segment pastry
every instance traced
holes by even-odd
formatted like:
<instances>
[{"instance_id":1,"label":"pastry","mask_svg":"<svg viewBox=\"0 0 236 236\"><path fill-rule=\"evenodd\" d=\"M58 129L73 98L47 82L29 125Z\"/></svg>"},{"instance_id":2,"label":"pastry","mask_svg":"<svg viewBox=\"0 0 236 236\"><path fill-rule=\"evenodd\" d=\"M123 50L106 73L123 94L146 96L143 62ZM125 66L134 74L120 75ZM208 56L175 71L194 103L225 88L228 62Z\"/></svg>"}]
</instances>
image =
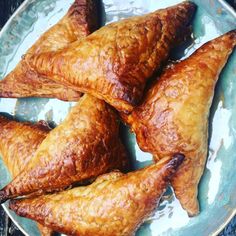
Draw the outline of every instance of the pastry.
<instances>
[{"instance_id":1,"label":"pastry","mask_svg":"<svg viewBox=\"0 0 236 236\"><path fill-rule=\"evenodd\" d=\"M119 138L119 124L116 112L107 104L103 101L95 98L89 95L84 95L77 104L71 111L63 122L49 133L37 150L34 155L28 163L25 169L10 183L0 191L0 201L3 202L8 199L33 193L41 194L44 192L49 192L62 189L69 186L74 183L96 177L113 169L118 169L123 170L127 168L128 161L125 149Z\"/></svg>"},{"instance_id":2,"label":"pastry","mask_svg":"<svg viewBox=\"0 0 236 236\"><path fill-rule=\"evenodd\" d=\"M17 176L24 168L33 156L38 147L45 138L51 129L49 127L46 122L41 121L36 124L27 123L23 123L12 120L0 115L0 155L13 178ZM53 231L49 228L38 224L38 226L41 236L46 236L53 235Z\"/></svg>"},{"instance_id":3,"label":"pastry","mask_svg":"<svg viewBox=\"0 0 236 236\"><path fill-rule=\"evenodd\" d=\"M125 175L120 172L112 172L99 177L93 184L83 187L79 187L66 191L57 194L41 196L37 198L32 198L21 200L14 200L10 202L10 209L14 210L18 215L35 220L46 226L50 227L57 231L70 235L87 236L121 236L128 236L133 235L146 218L150 216L158 205L159 200L166 188L170 179L184 159L184 156L176 153L172 159L168 158L162 160L158 163Z\"/></svg>"},{"instance_id":4,"label":"pastry","mask_svg":"<svg viewBox=\"0 0 236 236\"><path fill-rule=\"evenodd\" d=\"M195 4L188 2L184 2L175 6L165 9L159 10L143 16L132 17L121 21L106 25L83 40L74 42L66 48L57 51L49 52L33 55L29 52L26 56L26 61L39 73L60 83L67 85L77 91L88 93L96 97L104 100L118 110L124 112L129 112L140 102L147 79L155 72L168 57L170 49L176 45L180 38L182 39L189 26L190 22L195 10Z\"/></svg>"},{"instance_id":5,"label":"pastry","mask_svg":"<svg viewBox=\"0 0 236 236\"><path fill-rule=\"evenodd\" d=\"M172 183L177 198L191 217L199 213L199 207L197 198L198 192L198 184L203 173L207 156L208 144L208 116L214 93L215 85L218 79L219 75L234 47L236 43L236 31L234 30L207 43L200 48L188 58L167 68L166 70L148 91L141 105L136 108L126 120L131 126L136 135L138 144L142 150L153 154L156 161L162 158L171 156L178 151L186 156L186 160L174 177Z\"/></svg>"},{"instance_id":6,"label":"pastry","mask_svg":"<svg viewBox=\"0 0 236 236\"><path fill-rule=\"evenodd\" d=\"M65 47L69 44L77 40L83 39L89 34L98 28L99 20L97 11L98 1L86 0L76 0L67 13L58 23L41 36L33 46L26 52L33 55L44 52L56 51ZM22 60L21 60L14 70L7 75L4 79L0 81L0 97L14 98L27 97L48 97L57 98L63 100L78 101L81 95L81 93L59 83L51 80L44 76L40 75L34 71Z\"/></svg>"},{"instance_id":7,"label":"pastry","mask_svg":"<svg viewBox=\"0 0 236 236\"><path fill-rule=\"evenodd\" d=\"M38 147L46 137L51 129L49 127L46 122L41 121L35 124L19 122L12 120L0 115L0 153L2 158L10 173L13 178L17 176L24 168L33 156Z\"/></svg>"}]
</instances>

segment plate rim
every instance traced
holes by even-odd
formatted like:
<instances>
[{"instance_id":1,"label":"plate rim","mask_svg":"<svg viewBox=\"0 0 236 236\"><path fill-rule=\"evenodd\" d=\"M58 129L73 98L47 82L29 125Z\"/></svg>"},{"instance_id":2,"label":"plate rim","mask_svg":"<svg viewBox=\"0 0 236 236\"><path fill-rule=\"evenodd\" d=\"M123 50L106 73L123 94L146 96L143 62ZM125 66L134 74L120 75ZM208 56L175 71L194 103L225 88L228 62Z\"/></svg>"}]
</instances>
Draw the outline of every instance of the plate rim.
<instances>
[{"instance_id":1,"label":"plate rim","mask_svg":"<svg viewBox=\"0 0 236 236\"><path fill-rule=\"evenodd\" d=\"M24 0L20 5L11 16L4 25L1 29L0 32L0 36L2 36L5 32L11 23L12 21L19 13L30 1L31 0ZM34 1L36 0L32 0Z\"/></svg>"},{"instance_id":2,"label":"plate rim","mask_svg":"<svg viewBox=\"0 0 236 236\"><path fill-rule=\"evenodd\" d=\"M0 37L3 35L8 28L14 18L18 16L20 12L24 10L23 8L28 6L27 5L31 2L33 3L37 0L24 0L11 16L0 30ZM233 208L231 213L220 226L215 229L216 230L209 235L211 236L216 236L226 228L226 227L236 214L236 205L235 208ZM2 204L2 207L9 217L22 233L26 236L30 236L24 229L14 218L10 212L10 210L6 204ZM228 14L232 15L235 19L236 21L236 12L229 4L226 0L218 0L218 1L227 12ZM185 1L187 0L183 0ZM190 1L192 0L188 0Z\"/></svg>"},{"instance_id":3,"label":"plate rim","mask_svg":"<svg viewBox=\"0 0 236 236\"><path fill-rule=\"evenodd\" d=\"M4 210L15 225L15 226L19 227L18 228L21 232L22 233L26 236L30 236L24 229L14 218L12 215L11 213L10 215L10 210L7 206L6 204L2 204L2 206Z\"/></svg>"},{"instance_id":4,"label":"plate rim","mask_svg":"<svg viewBox=\"0 0 236 236\"><path fill-rule=\"evenodd\" d=\"M218 0L219 2L222 6L223 7L236 19L236 12L231 5L230 6L228 2L225 1L227 0Z\"/></svg>"}]
</instances>

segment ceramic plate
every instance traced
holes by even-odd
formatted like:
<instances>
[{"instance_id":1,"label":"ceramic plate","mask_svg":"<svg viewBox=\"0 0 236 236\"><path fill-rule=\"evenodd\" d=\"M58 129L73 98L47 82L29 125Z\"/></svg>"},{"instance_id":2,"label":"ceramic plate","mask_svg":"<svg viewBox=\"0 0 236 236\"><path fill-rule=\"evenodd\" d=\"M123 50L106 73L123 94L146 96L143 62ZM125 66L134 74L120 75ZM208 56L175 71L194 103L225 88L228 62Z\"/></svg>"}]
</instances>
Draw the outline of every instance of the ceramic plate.
<instances>
[{"instance_id":1,"label":"ceramic plate","mask_svg":"<svg viewBox=\"0 0 236 236\"><path fill-rule=\"evenodd\" d=\"M153 216L147 220L137 233L138 236L159 236L163 235L174 236L202 236L217 235L235 214L236 204L236 177L235 173L236 159L236 119L232 119L236 116L236 53L234 53L221 74L219 82L217 86L210 117L209 155L207 164L199 188L199 197L201 209L200 216L189 218L178 202L170 189L165 194L159 208ZM42 33L58 21L67 11L73 0L28 0L21 6L4 27L0 35L0 80L12 70L25 52ZM223 0L195 0L198 8L193 25L195 39L193 43L177 51L176 58L182 58L188 56L204 43L236 27L236 17L234 12ZM34 122L40 120L52 121L58 124L63 120L73 103L60 101L55 99L46 99L29 98L25 99L0 99L0 112L6 112L20 119ZM105 23L116 21L134 15L139 15L182 2L179 0L103 0L106 14L104 18ZM151 154L140 152L134 136L124 126L123 130L126 144L132 152L132 156L136 169L151 163ZM5 204L6 211L26 235L39 235L36 224L29 220L18 217L7 209ZM8 173L0 160L0 188L10 181Z\"/></svg>"}]
</instances>

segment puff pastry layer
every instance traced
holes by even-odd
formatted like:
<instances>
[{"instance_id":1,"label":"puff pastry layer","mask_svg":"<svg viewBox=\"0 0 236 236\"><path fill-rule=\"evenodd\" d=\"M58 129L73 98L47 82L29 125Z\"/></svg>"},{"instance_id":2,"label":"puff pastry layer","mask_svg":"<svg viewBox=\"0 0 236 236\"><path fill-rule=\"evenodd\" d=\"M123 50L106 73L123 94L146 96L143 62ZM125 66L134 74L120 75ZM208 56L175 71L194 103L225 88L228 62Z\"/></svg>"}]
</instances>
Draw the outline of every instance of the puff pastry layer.
<instances>
[{"instance_id":1,"label":"puff pastry layer","mask_svg":"<svg viewBox=\"0 0 236 236\"><path fill-rule=\"evenodd\" d=\"M214 93L214 89L220 73L236 44L236 31L232 31L205 44L185 60L171 66L157 79L152 87L147 93L141 105L135 109L131 115L126 120L131 126L133 131L136 133L137 141L142 150L152 153L156 160L170 156L177 152L183 153L186 157L186 160L175 176L172 182L177 198L179 199L184 209L186 209L191 216L198 214L199 208L197 199L198 189L198 184L204 170L207 155L208 143L208 121L209 111Z\"/></svg>"},{"instance_id":2,"label":"puff pastry layer","mask_svg":"<svg viewBox=\"0 0 236 236\"><path fill-rule=\"evenodd\" d=\"M137 171L125 175L120 172L114 172L101 176L91 185L84 187L80 187L54 195L48 195L22 200L10 201L10 208L15 211L18 215L33 219L60 232L71 235L86 236L105 236L125 236L133 235L146 218L152 214L158 203L169 181L176 170L183 160L183 156L179 154L174 156L172 160L168 158L162 160L158 163Z\"/></svg>"},{"instance_id":3,"label":"puff pastry layer","mask_svg":"<svg viewBox=\"0 0 236 236\"><path fill-rule=\"evenodd\" d=\"M41 121L36 124L26 123L22 123L12 120L0 115L0 154L4 162L10 173L13 178L17 176L25 167L33 156L37 149L51 129L49 127L46 122ZM38 227L42 236L46 236L53 235L53 231L48 228L38 224Z\"/></svg>"},{"instance_id":4,"label":"puff pastry layer","mask_svg":"<svg viewBox=\"0 0 236 236\"><path fill-rule=\"evenodd\" d=\"M39 73L47 77L71 87L75 90L90 94L105 101L113 106L119 111L128 112L132 110L134 106L140 102L147 79L153 74L155 70L159 69L162 63L167 59L170 49L174 47L187 30L195 10L195 4L188 2L183 2L181 4L145 15L136 17L132 17L112 24L106 25L83 40L78 41L63 49L56 52L50 52L34 55L28 54L26 57L29 64Z\"/></svg>"},{"instance_id":5,"label":"puff pastry layer","mask_svg":"<svg viewBox=\"0 0 236 236\"><path fill-rule=\"evenodd\" d=\"M60 21L41 36L37 41L27 52L33 55L44 52L56 51L65 47L77 40L81 40L98 28L99 23L98 10L98 0L76 0L67 13ZM40 97L57 98L62 100L77 101L81 97L81 93L59 83L40 75L36 72L30 69L30 67L22 59L14 70L7 75L4 79L0 81L0 97L20 98L21 97Z\"/></svg>"},{"instance_id":6,"label":"puff pastry layer","mask_svg":"<svg viewBox=\"0 0 236 236\"><path fill-rule=\"evenodd\" d=\"M119 138L119 123L117 115L108 104L103 101L88 95L84 95L77 104L71 111L63 122L49 133L28 163L27 167L10 183L6 187L0 191L0 200L2 202L8 199L37 192L39 193L55 191L67 187L76 182L92 178L109 171L113 169L118 169L122 170L127 169L128 161L125 149Z\"/></svg>"}]
</instances>

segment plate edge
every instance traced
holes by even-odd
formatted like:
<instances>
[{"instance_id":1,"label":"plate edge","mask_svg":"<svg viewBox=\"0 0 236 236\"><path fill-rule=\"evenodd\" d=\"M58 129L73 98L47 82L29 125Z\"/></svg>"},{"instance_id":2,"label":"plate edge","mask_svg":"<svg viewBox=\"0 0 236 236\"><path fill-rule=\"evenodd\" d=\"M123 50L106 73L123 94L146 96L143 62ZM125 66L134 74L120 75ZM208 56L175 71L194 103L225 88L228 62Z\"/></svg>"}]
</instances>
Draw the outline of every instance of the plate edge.
<instances>
[{"instance_id":1,"label":"plate edge","mask_svg":"<svg viewBox=\"0 0 236 236\"><path fill-rule=\"evenodd\" d=\"M12 21L15 17L17 15L18 15L21 10L28 4L30 0L24 0L21 4L15 11L7 21L3 27L1 28L0 33L0 38L4 32L5 34L5 32Z\"/></svg>"},{"instance_id":2,"label":"plate edge","mask_svg":"<svg viewBox=\"0 0 236 236\"><path fill-rule=\"evenodd\" d=\"M26 236L30 236L30 235L26 233L26 232L22 227L13 217L10 213L10 209L4 204L2 204L2 206L4 210L15 225L16 226L17 226L20 231Z\"/></svg>"},{"instance_id":3,"label":"plate edge","mask_svg":"<svg viewBox=\"0 0 236 236\"><path fill-rule=\"evenodd\" d=\"M224 0L218 0L218 1L222 6L223 7L236 19L236 11L232 8L234 7L232 7L228 4L229 3Z\"/></svg>"},{"instance_id":4,"label":"plate edge","mask_svg":"<svg viewBox=\"0 0 236 236\"><path fill-rule=\"evenodd\" d=\"M229 216L225 221L225 222L222 223L215 232L212 232L210 236L217 236L223 231L233 218L236 214L236 208L234 208Z\"/></svg>"}]
</instances>

